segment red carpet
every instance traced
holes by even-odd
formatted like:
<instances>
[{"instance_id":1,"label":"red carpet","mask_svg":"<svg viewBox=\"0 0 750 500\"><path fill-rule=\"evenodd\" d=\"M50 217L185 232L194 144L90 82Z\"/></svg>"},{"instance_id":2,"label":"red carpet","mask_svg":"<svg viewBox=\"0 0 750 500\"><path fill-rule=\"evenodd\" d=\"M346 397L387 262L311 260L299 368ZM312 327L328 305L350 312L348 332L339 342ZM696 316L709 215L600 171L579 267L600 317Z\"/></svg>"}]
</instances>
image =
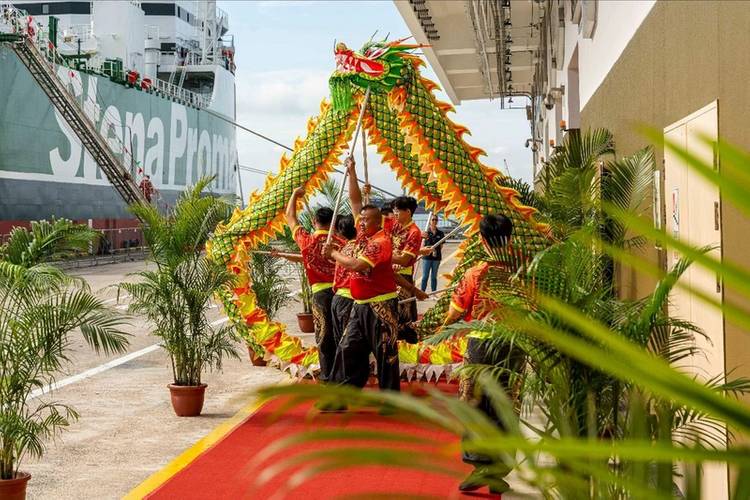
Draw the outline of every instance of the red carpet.
<instances>
[{"instance_id":1,"label":"red carpet","mask_svg":"<svg viewBox=\"0 0 750 500\"><path fill-rule=\"evenodd\" d=\"M300 499L309 500L353 497L366 498L499 498L488 493L486 488L473 493L461 495L457 488L461 479L471 471L471 467L462 463L458 451L458 439L445 431L416 423L379 415L374 411L362 410L355 412L322 414L307 405L299 406L276 417L273 411L280 406L279 400L264 406L239 425L214 446L205 452L149 495L148 499L271 499ZM296 485L290 485L288 479L297 469L290 469L259 485L259 476L271 464L278 464L280 459L300 452L330 448L328 444L305 444L260 461L256 455L277 439L305 431L320 428L342 428L376 430L387 432L402 432L429 438L435 445L424 449L430 457L445 452L444 445L453 444L451 456L437 459L435 463L445 467L448 463L454 475L392 467L372 466L357 466L323 473ZM338 441L337 445L357 445L355 441ZM444 387L448 390L454 389L452 384Z\"/></svg>"}]
</instances>

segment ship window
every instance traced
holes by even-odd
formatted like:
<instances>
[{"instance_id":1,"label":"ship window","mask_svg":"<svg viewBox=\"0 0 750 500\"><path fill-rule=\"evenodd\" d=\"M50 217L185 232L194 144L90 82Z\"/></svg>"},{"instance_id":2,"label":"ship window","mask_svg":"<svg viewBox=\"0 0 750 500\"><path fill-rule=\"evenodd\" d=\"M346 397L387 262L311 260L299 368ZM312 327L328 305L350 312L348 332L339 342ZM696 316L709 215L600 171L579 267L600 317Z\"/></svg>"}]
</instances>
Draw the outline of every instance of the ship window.
<instances>
[{"instance_id":1,"label":"ship window","mask_svg":"<svg viewBox=\"0 0 750 500\"><path fill-rule=\"evenodd\" d=\"M176 16L176 5L173 3L157 3L145 2L141 4L141 8L147 16L151 15L160 16Z\"/></svg>"},{"instance_id":2,"label":"ship window","mask_svg":"<svg viewBox=\"0 0 750 500\"><path fill-rule=\"evenodd\" d=\"M32 3L18 3L13 5L20 10L25 10L28 14L33 16L38 15L53 15L76 14L91 14L91 2L87 1L63 1L65 2L47 3L42 4Z\"/></svg>"}]
</instances>

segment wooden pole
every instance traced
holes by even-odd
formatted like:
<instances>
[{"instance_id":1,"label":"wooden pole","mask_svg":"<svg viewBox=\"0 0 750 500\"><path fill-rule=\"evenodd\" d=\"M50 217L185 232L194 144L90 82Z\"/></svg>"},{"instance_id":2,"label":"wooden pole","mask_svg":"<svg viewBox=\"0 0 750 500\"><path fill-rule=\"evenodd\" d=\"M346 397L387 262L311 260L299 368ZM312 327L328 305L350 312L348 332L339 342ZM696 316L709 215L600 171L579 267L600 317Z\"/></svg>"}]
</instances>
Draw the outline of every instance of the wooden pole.
<instances>
[{"instance_id":1,"label":"wooden pole","mask_svg":"<svg viewBox=\"0 0 750 500\"><path fill-rule=\"evenodd\" d=\"M297 253L283 252L276 252L261 250L251 250L250 253L258 254L263 255L274 255L280 257L290 257L294 258L297 257L301 257L302 255Z\"/></svg>"},{"instance_id":2,"label":"wooden pole","mask_svg":"<svg viewBox=\"0 0 750 500\"><path fill-rule=\"evenodd\" d=\"M452 287L448 287L431 292L426 295L431 296L432 296L448 291L452 290L456 287L454 286L450 286ZM401 300L397 303L402 304L409 303L418 300L416 296L414 296L409 298Z\"/></svg>"},{"instance_id":3,"label":"wooden pole","mask_svg":"<svg viewBox=\"0 0 750 500\"><path fill-rule=\"evenodd\" d=\"M433 249L444 243L447 239L457 232L459 229L463 227L463 226L459 224L452 230L446 235L437 242L436 243L432 245ZM420 255L415 261L415 264L424 256Z\"/></svg>"},{"instance_id":4,"label":"wooden pole","mask_svg":"<svg viewBox=\"0 0 750 500\"><path fill-rule=\"evenodd\" d=\"M368 162L366 143L366 132L363 126L361 133L362 140L363 158L364 177L365 185L369 187ZM364 205L369 204L369 192L364 195Z\"/></svg>"},{"instance_id":5,"label":"wooden pole","mask_svg":"<svg viewBox=\"0 0 750 500\"><path fill-rule=\"evenodd\" d=\"M348 169L344 171L344 173L333 210L333 214L330 229L327 236L326 244L330 243L334 230L344 190L344 188L348 174ZM349 158L352 158L354 153L365 110L369 100L370 92L370 88L368 85L360 111L353 138L351 147L349 153Z\"/></svg>"}]
</instances>

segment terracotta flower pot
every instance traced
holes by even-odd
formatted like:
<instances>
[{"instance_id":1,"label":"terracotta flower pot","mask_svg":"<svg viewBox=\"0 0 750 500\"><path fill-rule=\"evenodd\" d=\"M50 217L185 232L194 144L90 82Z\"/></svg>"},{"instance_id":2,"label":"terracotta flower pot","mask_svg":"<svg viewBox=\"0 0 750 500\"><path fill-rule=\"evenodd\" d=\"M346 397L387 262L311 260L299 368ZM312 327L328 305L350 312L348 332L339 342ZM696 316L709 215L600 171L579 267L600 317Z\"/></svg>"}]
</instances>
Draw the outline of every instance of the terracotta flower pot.
<instances>
[{"instance_id":1,"label":"terracotta flower pot","mask_svg":"<svg viewBox=\"0 0 750 500\"><path fill-rule=\"evenodd\" d=\"M267 362L264 360L262 356L257 354L252 347L248 345L248 351L251 362L254 366L266 366Z\"/></svg>"},{"instance_id":2,"label":"terracotta flower pot","mask_svg":"<svg viewBox=\"0 0 750 500\"><path fill-rule=\"evenodd\" d=\"M312 313L298 313L297 315L298 323L300 330L304 333L314 333L314 322Z\"/></svg>"},{"instance_id":3,"label":"terracotta flower pot","mask_svg":"<svg viewBox=\"0 0 750 500\"><path fill-rule=\"evenodd\" d=\"M26 490L27 484L31 476L29 473L19 472L14 479L0 480L0 499L7 500L25 500L26 496Z\"/></svg>"},{"instance_id":4,"label":"terracotta flower pot","mask_svg":"<svg viewBox=\"0 0 750 500\"><path fill-rule=\"evenodd\" d=\"M168 387L170 391L172 406L177 416L197 416L201 413L204 401L204 395L207 384L203 384L196 386L180 386L173 384L169 384Z\"/></svg>"}]
</instances>

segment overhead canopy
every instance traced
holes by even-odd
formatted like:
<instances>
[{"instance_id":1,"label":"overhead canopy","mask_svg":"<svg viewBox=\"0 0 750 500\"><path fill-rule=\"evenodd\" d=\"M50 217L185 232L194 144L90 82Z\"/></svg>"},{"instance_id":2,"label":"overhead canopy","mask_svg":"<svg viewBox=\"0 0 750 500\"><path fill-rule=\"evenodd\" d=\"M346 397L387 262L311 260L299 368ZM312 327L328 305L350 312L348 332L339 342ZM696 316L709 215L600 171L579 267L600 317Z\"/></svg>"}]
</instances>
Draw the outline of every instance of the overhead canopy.
<instances>
[{"instance_id":1,"label":"overhead canopy","mask_svg":"<svg viewBox=\"0 0 750 500\"><path fill-rule=\"evenodd\" d=\"M538 2L530 0L498 1L471 0L461 1L427 0L395 0L395 4L417 42L430 44L431 48L424 49L424 53L437 75L444 89L455 105L464 100L487 99L516 95L531 95L537 50L539 46L541 19L545 13Z\"/></svg>"}]
</instances>

